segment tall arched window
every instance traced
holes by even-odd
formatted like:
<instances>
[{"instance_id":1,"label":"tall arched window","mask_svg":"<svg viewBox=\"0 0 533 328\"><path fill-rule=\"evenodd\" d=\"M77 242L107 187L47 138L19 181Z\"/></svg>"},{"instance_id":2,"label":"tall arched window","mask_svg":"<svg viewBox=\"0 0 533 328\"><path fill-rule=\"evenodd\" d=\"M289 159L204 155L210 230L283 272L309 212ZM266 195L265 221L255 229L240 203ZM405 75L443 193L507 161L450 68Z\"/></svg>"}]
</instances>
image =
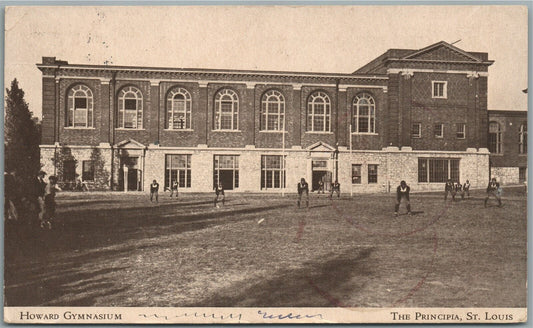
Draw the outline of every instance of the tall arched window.
<instances>
[{"instance_id":1,"label":"tall arched window","mask_svg":"<svg viewBox=\"0 0 533 328\"><path fill-rule=\"evenodd\" d=\"M327 132L331 131L331 104L330 99L326 93L318 91L310 95L308 99L307 122L307 131L320 132Z\"/></svg>"},{"instance_id":2,"label":"tall arched window","mask_svg":"<svg viewBox=\"0 0 533 328\"><path fill-rule=\"evenodd\" d=\"M501 125L497 122L494 121L489 123L489 144L488 144L490 152L498 154L502 153L502 134L500 126Z\"/></svg>"},{"instance_id":3,"label":"tall arched window","mask_svg":"<svg viewBox=\"0 0 533 328\"><path fill-rule=\"evenodd\" d=\"M143 99L141 91L135 87L131 86L123 88L119 93L118 98L118 114L117 127L127 129L142 129L143 125Z\"/></svg>"},{"instance_id":4,"label":"tall arched window","mask_svg":"<svg viewBox=\"0 0 533 328\"><path fill-rule=\"evenodd\" d=\"M370 94L366 93L362 93L354 98L353 104L352 115L352 132L357 133L375 133L375 102L373 98Z\"/></svg>"},{"instance_id":5,"label":"tall arched window","mask_svg":"<svg viewBox=\"0 0 533 328\"><path fill-rule=\"evenodd\" d=\"M218 91L215 97L214 124L214 130L238 130L238 122L239 102L237 94L233 90L229 89L225 89Z\"/></svg>"},{"instance_id":6,"label":"tall arched window","mask_svg":"<svg viewBox=\"0 0 533 328\"><path fill-rule=\"evenodd\" d=\"M522 154L527 154L527 123L522 123L520 127L519 136L519 153Z\"/></svg>"},{"instance_id":7,"label":"tall arched window","mask_svg":"<svg viewBox=\"0 0 533 328\"><path fill-rule=\"evenodd\" d=\"M285 103L284 96L279 92L275 90L270 90L265 93L262 98L261 105L260 130L265 131L279 131L283 130L285 109Z\"/></svg>"},{"instance_id":8,"label":"tall arched window","mask_svg":"<svg viewBox=\"0 0 533 328\"><path fill-rule=\"evenodd\" d=\"M176 88L171 90L168 94L167 99L167 116L166 129L191 129L191 95L186 89L182 88Z\"/></svg>"},{"instance_id":9,"label":"tall arched window","mask_svg":"<svg viewBox=\"0 0 533 328\"><path fill-rule=\"evenodd\" d=\"M91 90L86 85L79 84L72 87L68 92L67 109L67 114L66 127L77 127L84 128L93 127L93 95Z\"/></svg>"}]
</instances>

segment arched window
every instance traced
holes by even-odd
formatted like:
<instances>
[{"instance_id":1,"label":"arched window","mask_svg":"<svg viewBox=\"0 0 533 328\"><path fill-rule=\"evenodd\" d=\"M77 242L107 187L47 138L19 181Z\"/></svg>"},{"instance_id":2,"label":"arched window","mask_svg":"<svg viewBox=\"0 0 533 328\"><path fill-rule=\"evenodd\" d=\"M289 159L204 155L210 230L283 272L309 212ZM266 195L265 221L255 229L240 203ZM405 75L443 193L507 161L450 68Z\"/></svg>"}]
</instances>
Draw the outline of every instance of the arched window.
<instances>
[{"instance_id":1,"label":"arched window","mask_svg":"<svg viewBox=\"0 0 533 328\"><path fill-rule=\"evenodd\" d=\"M307 131L320 132L327 132L331 131L331 104L328 95L323 92L320 91L312 93L308 99L307 124Z\"/></svg>"},{"instance_id":2,"label":"arched window","mask_svg":"<svg viewBox=\"0 0 533 328\"><path fill-rule=\"evenodd\" d=\"M171 90L168 94L167 99L167 116L166 129L191 129L191 95L186 89L182 88L176 88Z\"/></svg>"},{"instance_id":3,"label":"arched window","mask_svg":"<svg viewBox=\"0 0 533 328\"><path fill-rule=\"evenodd\" d=\"M237 94L233 90L229 89L225 89L218 91L215 97L214 124L214 130L238 130L238 119L239 103Z\"/></svg>"},{"instance_id":4,"label":"arched window","mask_svg":"<svg viewBox=\"0 0 533 328\"><path fill-rule=\"evenodd\" d=\"M265 93L262 98L261 105L260 130L265 131L279 131L283 130L285 109L285 103L284 96L279 92L275 90L270 90Z\"/></svg>"},{"instance_id":5,"label":"arched window","mask_svg":"<svg viewBox=\"0 0 533 328\"><path fill-rule=\"evenodd\" d=\"M489 144L488 144L490 152L498 154L502 153L502 134L500 126L501 125L497 122L493 122L495 121L489 123Z\"/></svg>"},{"instance_id":6,"label":"arched window","mask_svg":"<svg viewBox=\"0 0 533 328\"><path fill-rule=\"evenodd\" d=\"M370 94L366 93L362 93L354 98L353 104L352 115L352 132L357 133L375 133L375 102L373 98Z\"/></svg>"},{"instance_id":7,"label":"arched window","mask_svg":"<svg viewBox=\"0 0 533 328\"><path fill-rule=\"evenodd\" d=\"M91 90L86 85L79 84L72 87L68 92L67 109L67 114L66 127L80 127L84 128L93 127L93 95Z\"/></svg>"},{"instance_id":8,"label":"arched window","mask_svg":"<svg viewBox=\"0 0 533 328\"><path fill-rule=\"evenodd\" d=\"M520 127L519 136L519 153L522 154L527 154L527 123L522 123Z\"/></svg>"},{"instance_id":9,"label":"arched window","mask_svg":"<svg viewBox=\"0 0 533 328\"><path fill-rule=\"evenodd\" d=\"M117 127L127 129L142 129L143 125L143 99L142 94L140 90L131 86L123 88L119 93L118 98L118 114Z\"/></svg>"}]
</instances>

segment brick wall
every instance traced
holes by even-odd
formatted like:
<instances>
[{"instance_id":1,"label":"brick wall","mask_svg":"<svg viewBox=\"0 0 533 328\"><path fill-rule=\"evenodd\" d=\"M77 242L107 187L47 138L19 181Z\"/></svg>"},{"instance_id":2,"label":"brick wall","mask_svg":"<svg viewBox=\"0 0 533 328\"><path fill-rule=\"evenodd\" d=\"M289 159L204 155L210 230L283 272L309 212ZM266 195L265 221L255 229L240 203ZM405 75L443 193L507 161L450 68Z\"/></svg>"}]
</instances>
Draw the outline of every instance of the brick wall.
<instances>
[{"instance_id":1,"label":"brick wall","mask_svg":"<svg viewBox=\"0 0 533 328\"><path fill-rule=\"evenodd\" d=\"M527 125L527 112L514 112L510 111L507 113L501 111L493 112L489 111L489 121L499 123L502 134L502 154L491 154L490 158L492 167L527 167L527 154L519 154L519 137L520 127L523 123Z\"/></svg>"},{"instance_id":2,"label":"brick wall","mask_svg":"<svg viewBox=\"0 0 533 328\"><path fill-rule=\"evenodd\" d=\"M55 138L55 132L56 120L57 118L55 114L56 110L56 85L55 78L51 77L43 77L42 82L42 120L41 125L42 129L41 144L52 144L56 141Z\"/></svg>"}]
</instances>

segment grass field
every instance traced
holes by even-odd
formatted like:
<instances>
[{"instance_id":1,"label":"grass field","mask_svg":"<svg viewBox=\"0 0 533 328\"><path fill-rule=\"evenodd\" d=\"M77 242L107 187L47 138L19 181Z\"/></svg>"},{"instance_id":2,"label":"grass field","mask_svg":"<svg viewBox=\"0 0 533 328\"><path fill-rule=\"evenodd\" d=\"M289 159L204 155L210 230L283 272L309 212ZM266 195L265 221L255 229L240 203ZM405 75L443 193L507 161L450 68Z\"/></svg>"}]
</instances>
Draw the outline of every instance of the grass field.
<instances>
[{"instance_id":1,"label":"grass field","mask_svg":"<svg viewBox=\"0 0 533 328\"><path fill-rule=\"evenodd\" d=\"M181 194L179 201L162 194L158 205L151 204L145 194L109 193L105 194L73 193L59 195L57 221L52 231L35 231L7 225L5 231L5 306L217 306L404 307L526 307L527 198L522 189L505 189L503 208L497 208L494 200L484 209L482 191L474 191L468 201L444 203L442 193L412 194L411 205L416 215L393 217L394 194L358 195L330 200L324 196L311 195L310 209L297 209L295 195L227 194L226 206L218 209L213 207L211 194Z\"/></svg>"}]
</instances>

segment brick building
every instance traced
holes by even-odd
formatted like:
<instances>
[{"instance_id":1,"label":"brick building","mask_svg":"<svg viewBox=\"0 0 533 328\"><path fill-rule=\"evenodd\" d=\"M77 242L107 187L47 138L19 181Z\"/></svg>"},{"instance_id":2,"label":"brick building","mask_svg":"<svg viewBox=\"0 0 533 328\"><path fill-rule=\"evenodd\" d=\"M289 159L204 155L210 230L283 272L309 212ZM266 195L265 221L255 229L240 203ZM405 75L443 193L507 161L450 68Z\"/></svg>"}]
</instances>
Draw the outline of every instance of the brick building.
<instances>
[{"instance_id":1,"label":"brick building","mask_svg":"<svg viewBox=\"0 0 533 328\"><path fill-rule=\"evenodd\" d=\"M215 183L222 182L226 189L240 191L282 191L294 192L297 182L304 176L315 190L320 179L328 184L338 178L344 192L386 192L405 179L413 190L440 190L444 181L449 178L462 181L469 179L474 187L484 187L489 178L487 89L488 67L493 63L486 53L464 51L443 41L418 50L391 49L352 74L255 71L212 69L184 69L70 64L47 56L37 66L43 73L43 107L41 158L45 171L53 172L66 182L78 176L89 183L98 181L105 174L114 190L146 190L153 178L168 186L173 179L179 181L181 191L204 192L211 191Z\"/></svg>"},{"instance_id":2,"label":"brick building","mask_svg":"<svg viewBox=\"0 0 533 328\"><path fill-rule=\"evenodd\" d=\"M490 153L491 176L495 177L504 184L513 184L524 183L527 179L527 111L517 111L491 110L489 113L489 129L488 146Z\"/></svg>"}]
</instances>

